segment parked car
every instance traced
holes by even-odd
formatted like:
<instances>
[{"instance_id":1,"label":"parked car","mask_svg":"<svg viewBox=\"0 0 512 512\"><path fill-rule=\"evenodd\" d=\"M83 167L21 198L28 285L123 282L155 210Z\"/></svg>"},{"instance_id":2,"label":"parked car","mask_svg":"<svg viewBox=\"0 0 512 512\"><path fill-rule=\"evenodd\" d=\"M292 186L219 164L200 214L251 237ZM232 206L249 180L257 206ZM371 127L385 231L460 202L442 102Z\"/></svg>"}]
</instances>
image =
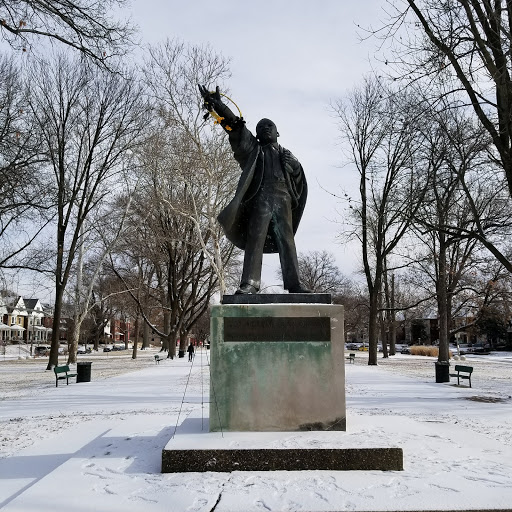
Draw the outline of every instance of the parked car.
<instances>
[{"instance_id":1,"label":"parked car","mask_svg":"<svg viewBox=\"0 0 512 512\"><path fill-rule=\"evenodd\" d=\"M368 346L362 345L358 347L358 351L368 351Z\"/></svg>"},{"instance_id":2,"label":"parked car","mask_svg":"<svg viewBox=\"0 0 512 512\"><path fill-rule=\"evenodd\" d=\"M354 343L350 343L346 345L347 350L356 350L358 349L358 345Z\"/></svg>"},{"instance_id":3,"label":"parked car","mask_svg":"<svg viewBox=\"0 0 512 512\"><path fill-rule=\"evenodd\" d=\"M34 349L34 354L40 356L42 356L49 355L50 347L48 346L36 346Z\"/></svg>"},{"instance_id":4,"label":"parked car","mask_svg":"<svg viewBox=\"0 0 512 512\"><path fill-rule=\"evenodd\" d=\"M461 355L465 355L469 353L472 353L472 348L470 348L468 344L459 344L458 347L458 351L460 354Z\"/></svg>"},{"instance_id":5,"label":"parked car","mask_svg":"<svg viewBox=\"0 0 512 512\"><path fill-rule=\"evenodd\" d=\"M488 345L484 345L484 343L476 343L471 347L472 349L472 353L477 354L489 355L489 347Z\"/></svg>"},{"instance_id":6,"label":"parked car","mask_svg":"<svg viewBox=\"0 0 512 512\"><path fill-rule=\"evenodd\" d=\"M103 352L110 352L111 350L112 349L108 347L104 347L103 350Z\"/></svg>"},{"instance_id":7,"label":"parked car","mask_svg":"<svg viewBox=\"0 0 512 512\"><path fill-rule=\"evenodd\" d=\"M112 348L112 351L120 351L124 350L124 347L122 347L114 345Z\"/></svg>"},{"instance_id":8,"label":"parked car","mask_svg":"<svg viewBox=\"0 0 512 512\"><path fill-rule=\"evenodd\" d=\"M411 353L409 347L403 347L400 352L402 354L409 354Z\"/></svg>"}]
</instances>

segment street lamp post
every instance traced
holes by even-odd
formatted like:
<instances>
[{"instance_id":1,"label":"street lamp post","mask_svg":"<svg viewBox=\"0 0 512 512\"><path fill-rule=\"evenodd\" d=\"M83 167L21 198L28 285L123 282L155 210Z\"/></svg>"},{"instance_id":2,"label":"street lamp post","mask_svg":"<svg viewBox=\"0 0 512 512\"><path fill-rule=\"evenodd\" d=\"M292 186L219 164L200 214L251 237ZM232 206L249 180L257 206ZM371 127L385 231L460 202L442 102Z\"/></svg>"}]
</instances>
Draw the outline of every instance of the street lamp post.
<instances>
[{"instance_id":1,"label":"street lamp post","mask_svg":"<svg viewBox=\"0 0 512 512\"><path fill-rule=\"evenodd\" d=\"M34 320L32 320L32 334L30 337L30 333L29 331L30 343L30 354L32 357L33 353L33 343L35 335L35 327Z\"/></svg>"}]
</instances>

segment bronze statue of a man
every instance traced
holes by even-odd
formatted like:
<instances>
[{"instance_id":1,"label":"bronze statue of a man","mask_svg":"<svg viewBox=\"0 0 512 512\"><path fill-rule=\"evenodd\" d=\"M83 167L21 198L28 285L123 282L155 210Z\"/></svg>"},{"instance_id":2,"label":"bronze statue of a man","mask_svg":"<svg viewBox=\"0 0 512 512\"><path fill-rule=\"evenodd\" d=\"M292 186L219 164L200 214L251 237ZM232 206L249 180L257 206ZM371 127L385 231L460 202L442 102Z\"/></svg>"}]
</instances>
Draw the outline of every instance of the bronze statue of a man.
<instances>
[{"instance_id":1,"label":"bronze statue of a man","mask_svg":"<svg viewBox=\"0 0 512 512\"><path fill-rule=\"evenodd\" d=\"M244 120L233 113L223 102L218 87L215 92L210 92L203 86L199 86L206 108L220 116L220 124L227 133L234 155L242 170L235 195L228 205L219 214L218 219L228 239L235 245L245 251L242 278L237 294L246 294L257 293L260 287L263 253L272 253L279 252L284 288L291 293L312 293L300 283L294 236L303 212L307 195L307 185L302 166L292 153L277 143L278 132L275 124L269 119L261 119L256 126L256 137L246 128Z\"/></svg>"}]
</instances>

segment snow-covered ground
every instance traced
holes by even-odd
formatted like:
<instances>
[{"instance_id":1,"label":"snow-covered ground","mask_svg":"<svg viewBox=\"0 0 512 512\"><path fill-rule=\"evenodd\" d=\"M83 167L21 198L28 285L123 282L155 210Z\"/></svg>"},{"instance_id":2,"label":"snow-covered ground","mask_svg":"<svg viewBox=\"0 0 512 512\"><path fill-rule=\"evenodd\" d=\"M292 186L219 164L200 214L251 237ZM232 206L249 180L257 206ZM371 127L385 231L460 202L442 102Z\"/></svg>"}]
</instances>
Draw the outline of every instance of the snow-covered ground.
<instances>
[{"instance_id":1,"label":"snow-covered ground","mask_svg":"<svg viewBox=\"0 0 512 512\"><path fill-rule=\"evenodd\" d=\"M273 447L322 446L402 447L404 452L404 472L355 471L255 472L160 474L161 451L187 416L206 417L208 413L208 352L199 350L192 365L185 359L165 360L156 366L153 351L140 352L134 361L129 353L87 354L78 359L92 362L92 381L55 387L54 373L45 371L46 359L0 358L0 509L10 512L55 510L88 511L242 511L441 510L512 509L512 353L498 353L487 356L468 356L466 363L474 367L472 387L435 383L434 359L402 355L379 361L379 367L367 367L367 353L356 353L356 363L346 365L347 413L347 432L282 434L267 440ZM246 433L240 442L250 447L257 439Z\"/></svg>"}]
</instances>

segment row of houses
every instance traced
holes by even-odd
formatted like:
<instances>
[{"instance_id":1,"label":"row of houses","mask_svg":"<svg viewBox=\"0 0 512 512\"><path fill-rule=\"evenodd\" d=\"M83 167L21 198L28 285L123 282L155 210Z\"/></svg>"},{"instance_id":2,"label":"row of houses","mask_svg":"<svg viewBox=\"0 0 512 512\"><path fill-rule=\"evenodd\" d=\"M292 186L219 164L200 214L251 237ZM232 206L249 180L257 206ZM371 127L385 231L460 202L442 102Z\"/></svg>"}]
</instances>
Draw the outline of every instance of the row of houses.
<instances>
[{"instance_id":1,"label":"row of houses","mask_svg":"<svg viewBox=\"0 0 512 512\"><path fill-rule=\"evenodd\" d=\"M512 320L509 321L506 329L498 335L492 332L483 332L475 326L475 318L469 315L465 317L456 317L452 319L452 328L454 332L450 337L450 343L457 345L460 344L473 344L480 343L497 349L509 347L512 347ZM396 342L400 344L435 345L439 343L439 323L437 317L432 316L424 318L415 318L406 321L402 319L397 321L396 330ZM354 342L368 342L368 333L367 329L347 331L347 341Z\"/></svg>"},{"instance_id":2,"label":"row of houses","mask_svg":"<svg viewBox=\"0 0 512 512\"><path fill-rule=\"evenodd\" d=\"M54 327L52 307L35 298L24 299L21 295L12 301L0 299L0 340L3 344L10 343L46 344L50 340ZM104 329L103 339L113 343L126 343L130 341L131 323L129 319L112 318L107 324ZM72 319L65 317L61 319L59 330L59 339L64 342L70 339Z\"/></svg>"},{"instance_id":3,"label":"row of houses","mask_svg":"<svg viewBox=\"0 0 512 512\"><path fill-rule=\"evenodd\" d=\"M3 342L10 342L14 341L30 343L46 342L51 337L52 327L49 315L49 309L42 304L39 299L24 299L20 296L11 304L0 302L0 339Z\"/></svg>"}]
</instances>

